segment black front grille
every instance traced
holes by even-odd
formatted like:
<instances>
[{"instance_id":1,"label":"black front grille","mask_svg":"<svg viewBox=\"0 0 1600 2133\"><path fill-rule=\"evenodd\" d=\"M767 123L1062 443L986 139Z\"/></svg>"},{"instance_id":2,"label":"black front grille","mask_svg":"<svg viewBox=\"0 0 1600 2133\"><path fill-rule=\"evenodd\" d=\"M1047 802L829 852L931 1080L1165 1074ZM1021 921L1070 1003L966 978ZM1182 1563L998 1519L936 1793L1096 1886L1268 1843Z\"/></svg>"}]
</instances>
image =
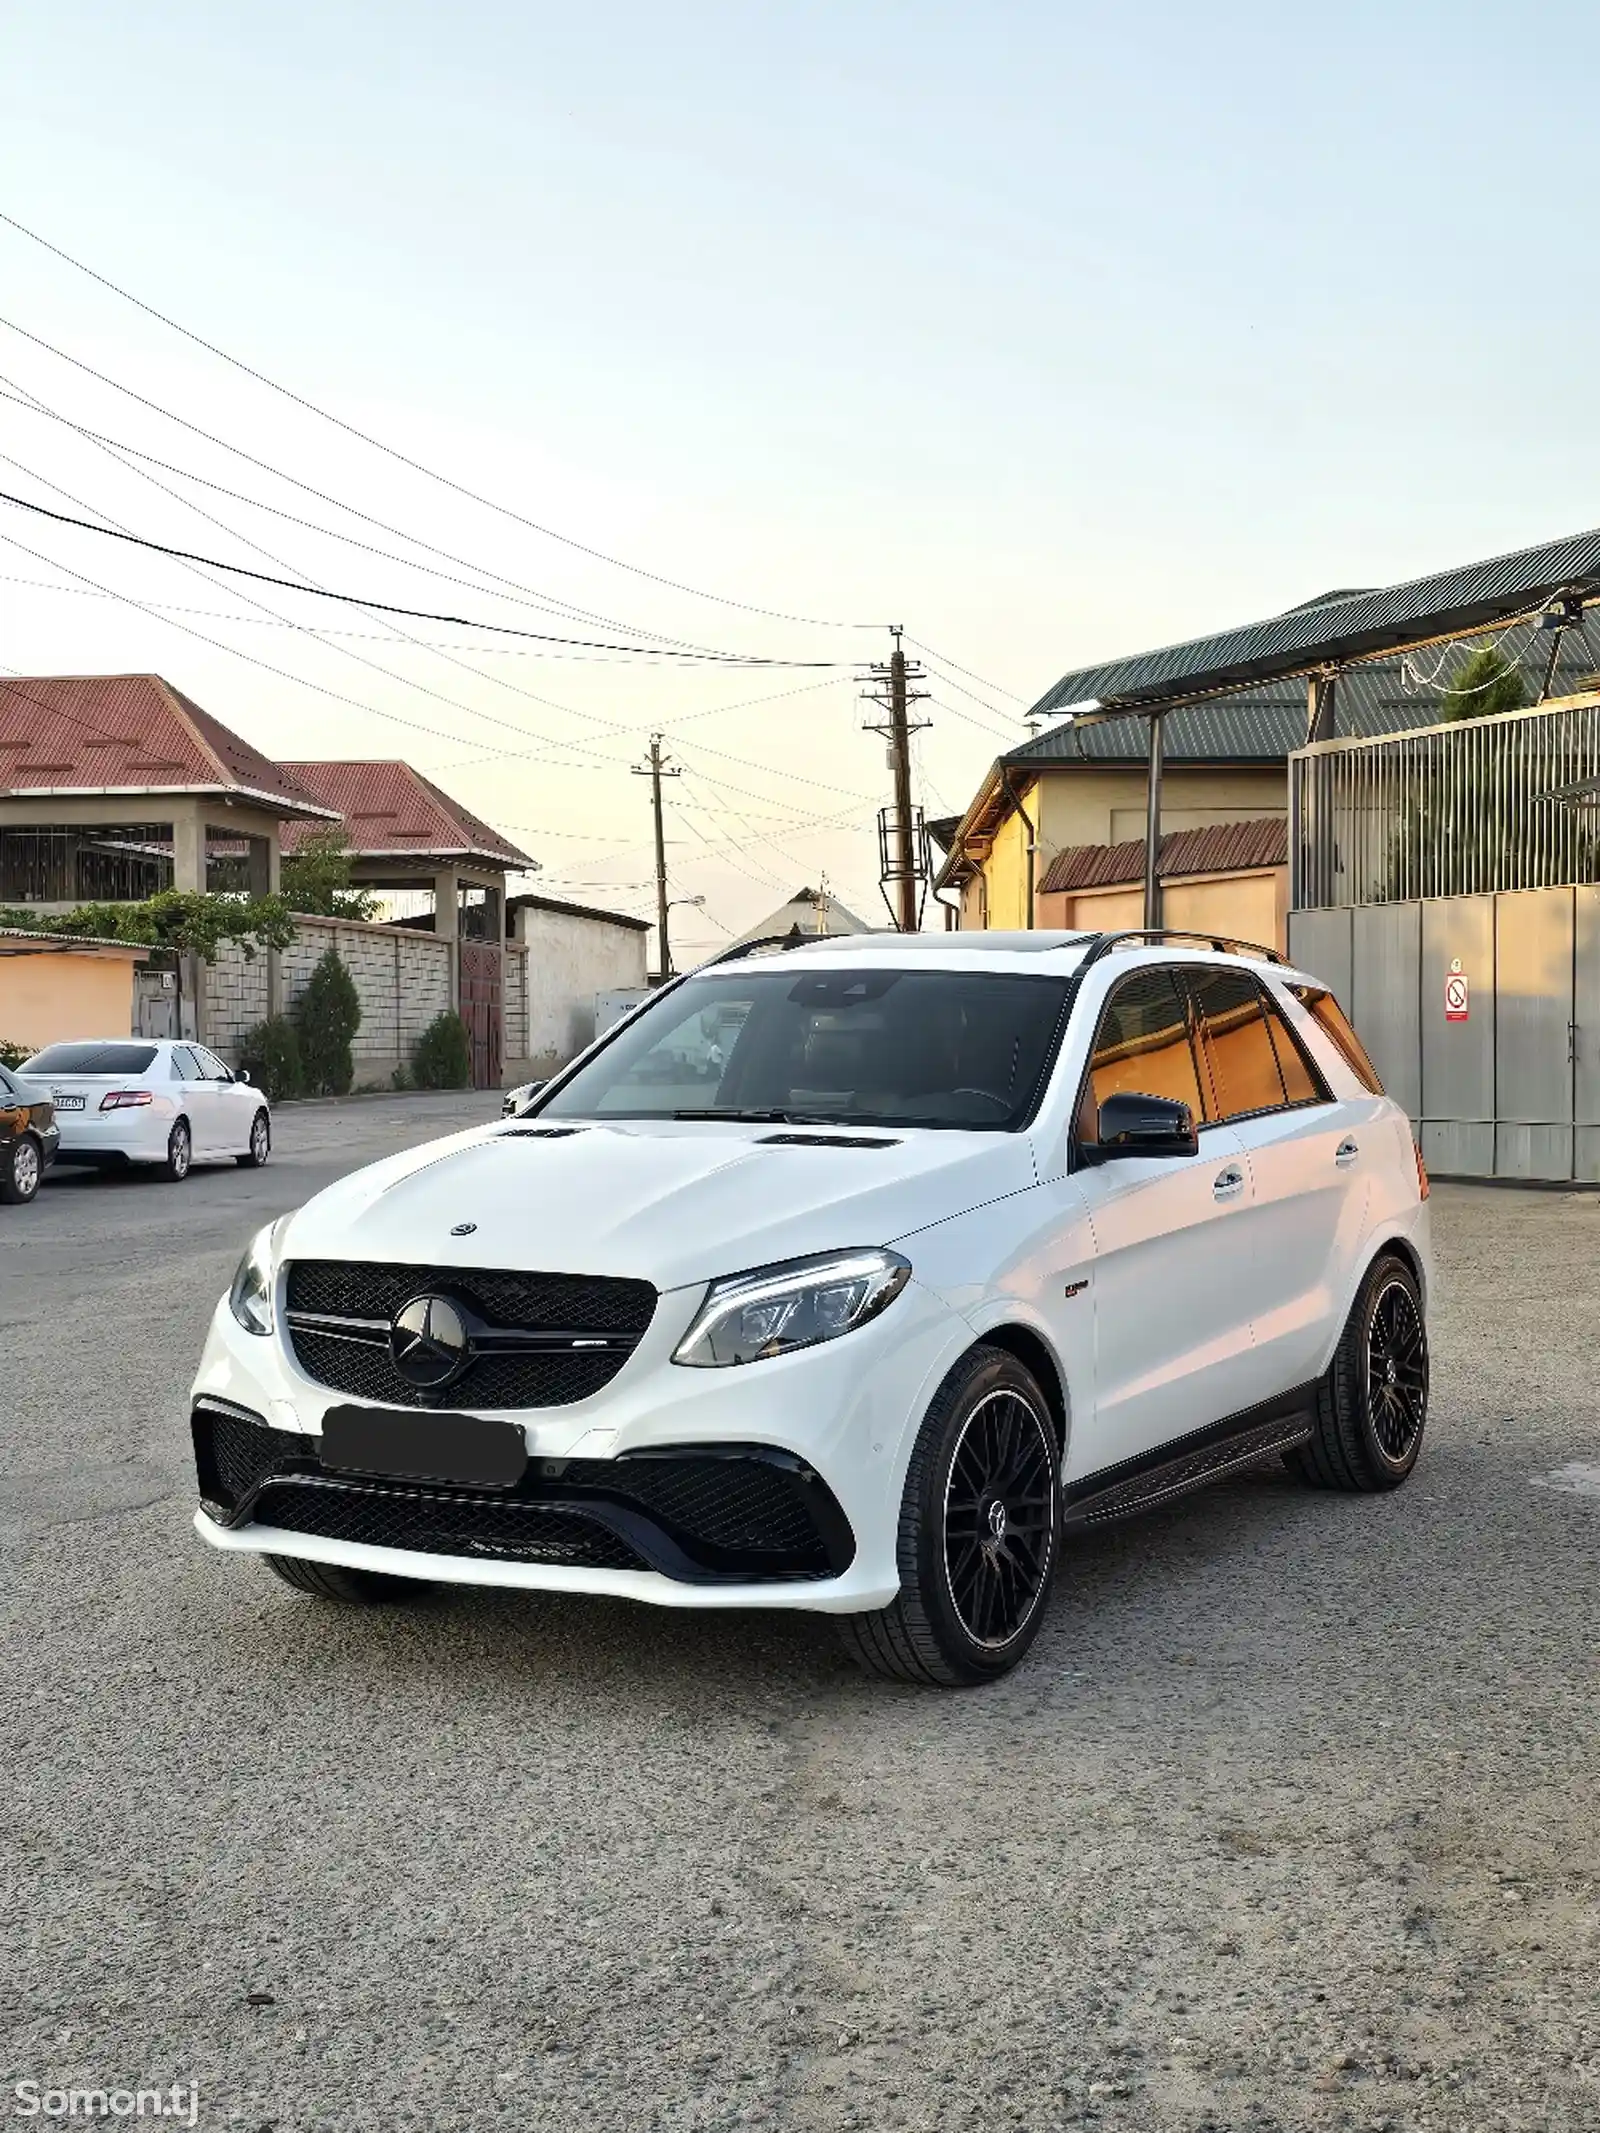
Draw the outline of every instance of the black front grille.
<instances>
[{"instance_id":1,"label":"black front grille","mask_svg":"<svg viewBox=\"0 0 1600 2133\"><path fill-rule=\"evenodd\" d=\"M519 1500L446 1493L410 1485L393 1487L288 1481L269 1483L256 1499L255 1522L340 1541L437 1554L584 1567L643 1570L651 1565L603 1522L578 1512Z\"/></svg>"},{"instance_id":2,"label":"black front grille","mask_svg":"<svg viewBox=\"0 0 1600 2133\"><path fill-rule=\"evenodd\" d=\"M437 1292L459 1297L489 1324L533 1330L638 1336L648 1328L658 1295L652 1284L641 1280L432 1266L297 1260L287 1267L286 1300L288 1311L387 1320L418 1294Z\"/></svg>"},{"instance_id":3,"label":"black front grille","mask_svg":"<svg viewBox=\"0 0 1600 2133\"><path fill-rule=\"evenodd\" d=\"M395 1479L368 1480L321 1467L321 1438L271 1429L236 1412L201 1402L191 1420L202 1496L224 1522L270 1524L334 1538L434 1552L652 1569L687 1582L817 1579L840 1574L854 1557L855 1541L843 1513L823 1481L798 1458L748 1447L593 1460L534 1460L514 1490L483 1491Z\"/></svg>"},{"instance_id":4,"label":"black front grille","mask_svg":"<svg viewBox=\"0 0 1600 2133\"><path fill-rule=\"evenodd\" d=\"M286 1282L287 1333L299 1366L317 1382L353 1397L396 1406L507 1409L561 1406L589 1398L613 1380L653 1316L657 1292L647 1281L482 1269L303 1260L289 1264ZM455 1298L491 1334L529 1334L552 1343L525 1350L485 1347L446 1388L431 1392L414 1387L393 1367L385 1327L412 1298L432 1292ZM362 1322L345 1328L301 1323L305 1317ZM585 1340L605 1340L605 1348L584 1347Z\"/></svg>"}]
</instances>

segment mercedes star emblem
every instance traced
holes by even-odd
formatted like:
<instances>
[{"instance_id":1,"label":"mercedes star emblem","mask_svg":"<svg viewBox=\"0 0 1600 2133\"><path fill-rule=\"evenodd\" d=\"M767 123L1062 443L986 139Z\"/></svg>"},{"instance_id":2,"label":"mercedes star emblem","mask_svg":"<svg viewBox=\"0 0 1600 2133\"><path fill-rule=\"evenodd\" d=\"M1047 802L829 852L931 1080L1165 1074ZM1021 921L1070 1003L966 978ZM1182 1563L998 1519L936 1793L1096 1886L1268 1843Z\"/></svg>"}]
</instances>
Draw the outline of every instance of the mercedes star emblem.
<instances>
[{"instance_id":1,"label":"mercedes star emblem","mask_svg":"<svg viewBox=\"0 0 1600 2133\"><path fill-rule=\"evenodd\" d=\"M468 1362L470 1352L467 1328L457 1307L447 1297L425 1294L410 1301L398 1311L391 1322L389 1336L390 1352L395 1369L408 1383L422 1390L438 1389L452 1380Z\"/></svg>"}]
</instances>

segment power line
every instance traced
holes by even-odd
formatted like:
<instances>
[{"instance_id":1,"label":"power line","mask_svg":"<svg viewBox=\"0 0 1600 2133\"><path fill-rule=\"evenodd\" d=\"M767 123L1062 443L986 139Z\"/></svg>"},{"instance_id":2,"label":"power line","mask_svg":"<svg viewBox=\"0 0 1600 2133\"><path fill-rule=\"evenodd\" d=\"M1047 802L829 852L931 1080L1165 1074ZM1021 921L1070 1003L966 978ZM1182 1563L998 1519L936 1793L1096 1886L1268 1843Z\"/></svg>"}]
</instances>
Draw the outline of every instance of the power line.
<instances>
[{"instance_id":1,"label":"power line","mask_svg":"<svg viewBox=\"0 0 1600 2133\"><path fill-rule=\"evenodd\" d=\"M1027 699L967 668L939 653L924 640L908 637L908 641L941 666L949 667L982 685L993 693L1008 697L1019 703L1027 703Z\"/></svg>"},{"instance_id":2,"label":"power line","mask_svg":"<svg viewBox=\"0 0 1600 2133\"><path fill-rule=\"evenodd\" d=\"M231 488L79 422L44 403L39 397L0 372L0 386L12 386L12 391L0 390L0 400L7 400L28 412L56 423L82 438L125 460L136 460L197 486L324 538L429 577L479 593L491 590L491 596L508 598L515 604L532 606L547 611L569 621L585 622L618 629L663 645L679 645L698 650L715 648L689 647L685 641L635 625L624 624L567 603L520 588L528 597L518 599L516 592L494 595L491 588L392 551L272 505L259 498ZM459 560L448 552L396 529L397 537L451 560ZM480 577L492 579L503 585L516 586L517 581L504 578L468 561L463 561L462 567L478 571ZM387 528L384 523L328 497L334 508L350 511L365 522ZM273 472L265 463L253 459L248 462ZM292 477L282 474L281 479L292 482ZM187 499L176 499L193 508ZM322 492L311 490L312 494L321 496ZM129 471L140 471L130 466Z\"/></svg>"},{"instance_id":3,"label":"power line","mask_svg":"<svg viewBox=\"0 0 1600 2133\"><path fill-rule=\"evenodd\" d=\"M42 338L1 314L0 325L99 383L257 469L326 504L411 545L471 571L494 584L511 588L503 597L597 626L624 630L665 643L689 644L664 632L618 623L614 618L568 603L435 545L306 482L168 408ZM448 577L422 564L405 564L433 576ZM204 479L160 462L154 462L198 482ZM321 528L332 539L348 539L327 528ZM261 504L257 507L270 511L273 507Z\"/></svg>"},{"instance_id":4,"label":"power line","mask_svg":"<svg viewBox=\"0 0 1600 2133\"><path fill-rule=\"evenodd\" d=\"M437 611L428 611L344 593L177 548L121 529L64 514L1 490L0 501L44 517L175 559L367 610L475 629L531 641L575 646L590 650L621 651L694 662L743 667L816 669L839 667L843 662L827 660L799 661L756 655L702 652L566 638Z\"/></svg>"},{"instance_id":5,"label":"power line","mask_svg":"<svg viewBox=\"0 0 1600 2133\"><path fill-rule=\"evenodd\" d=\"M197 346L338 429L469 500L562 545L638 577L688 595L766 618L824 627L860 628L873 626L786 613L712 593L630 563L533 520L473 490L380 440L280 383L153 307L11 216L0 212L0 220L77 270Z\"/></svg>"}]
</instances>

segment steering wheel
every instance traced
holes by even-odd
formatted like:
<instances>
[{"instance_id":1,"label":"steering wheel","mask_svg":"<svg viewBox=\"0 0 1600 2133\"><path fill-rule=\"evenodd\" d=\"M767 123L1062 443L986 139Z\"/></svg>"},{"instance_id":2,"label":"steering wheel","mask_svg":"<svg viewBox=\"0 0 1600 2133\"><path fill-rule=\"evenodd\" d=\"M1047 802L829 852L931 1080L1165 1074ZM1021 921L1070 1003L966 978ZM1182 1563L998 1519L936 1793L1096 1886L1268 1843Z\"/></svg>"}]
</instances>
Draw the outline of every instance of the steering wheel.
<instances>
[{"instance_id":1,"label":"steering wheel","mask_svg":"<svg viewBox=\"0 0 1600 2133\"><path fill-rule=\"evenodd\" d=\"M1010 1101L987 1090L969 1087L958 1087L951 1092L955 1097L971 1097L988 1102L1000 1109L1009 1112L1012 1108Z\"/></svg>"}]
</instances>

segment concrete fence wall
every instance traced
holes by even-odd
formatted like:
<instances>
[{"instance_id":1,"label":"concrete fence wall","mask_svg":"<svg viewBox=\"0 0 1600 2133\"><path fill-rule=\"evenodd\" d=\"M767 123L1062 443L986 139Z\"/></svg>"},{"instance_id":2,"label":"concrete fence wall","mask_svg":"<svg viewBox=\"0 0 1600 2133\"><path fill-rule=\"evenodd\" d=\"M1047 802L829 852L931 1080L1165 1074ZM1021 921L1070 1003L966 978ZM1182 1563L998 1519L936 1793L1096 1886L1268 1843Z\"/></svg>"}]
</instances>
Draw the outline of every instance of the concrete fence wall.
<instances>
[{"instance_id":1,"label":"concrete fence wall","mask_svg":"<svg viewBox=\"0 0 1600 2133\"><path fill-rule=\"evenodd\" d=\"M332 945L353 978L361 1007L361 1024L352 1046L357 1087L386 1084L400 1063L409 1065L414 1044L428 1024L451 1005L451 977L454 943L430 934L343 920L304 916L297 919L296 938L281 956L283 1006L292 1012L317 962ZM268 962L263 952L248 960L236 943L226 942L204 977L203 1040L231 1064L236 1063L240 1038L268 1012Z\"/></svg>"}]
</instances>

